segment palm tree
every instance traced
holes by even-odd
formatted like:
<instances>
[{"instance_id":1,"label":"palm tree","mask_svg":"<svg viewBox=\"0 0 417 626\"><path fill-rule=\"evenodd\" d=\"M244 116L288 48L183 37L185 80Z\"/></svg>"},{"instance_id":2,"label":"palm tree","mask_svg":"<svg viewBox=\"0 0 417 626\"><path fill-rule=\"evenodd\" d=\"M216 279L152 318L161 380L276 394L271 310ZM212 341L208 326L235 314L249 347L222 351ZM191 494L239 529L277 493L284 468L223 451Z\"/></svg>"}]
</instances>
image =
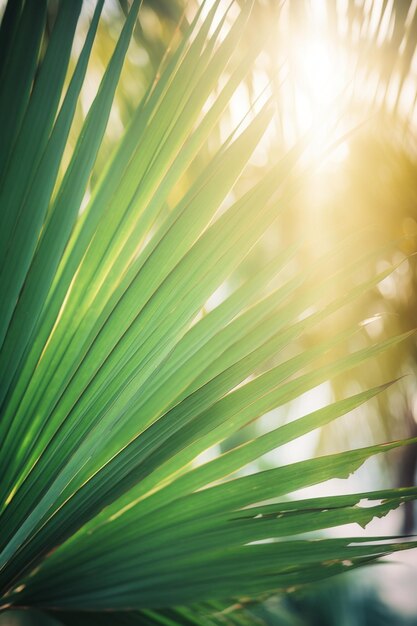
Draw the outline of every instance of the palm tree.
<instances>
[{"instance_id":1,"label":"palm tree","mask_svg":"<svg viewBox=\"0 0 417 626\"><path fill-rule=\"evenodd\" d=\"M0 34L2 148L0 156L1 240L0 309L1 446L0 551L1 610L30 609L46 623L48 613L60 624L180 624L253 623L253 616L241 609L249 597L257 599L364 565L415 544L391 538L319 539L310 533L353 522L363 524L416 497L415 488L306 499L288 497L297 490L336 477L346 477L371 456L400 447L409 441L373 445L248 474L238 473L262 455L351 411L390 387L390 380L342 399L210 459L201 456L269 410L397 345L408 333L353 351L340 349L361 332L355 324L300 352L295 341L390 275L391 267L345 291L343 282L369 258L345 260L352 242L346 241L305 269L297 263L297 244L276 247L269 262L238 285L210 310L206 301L253 254L264 233L281 217L308 176L301 165L309 137L302 138L245 191L234 185L272 122L271 98L259 102L202 165L202 157L224 111L263 47L263 33L258 31L257 45L239 54L239 44L252 29L251 4L200 6L174 41L111 154L100 155L116 89L141 4L134 0L74 147L69 139L103 5L99 0L70 79L66 76L83 1L61 0L52 30L45 35L48 1L20 0L7 3ZM199 158L198 175L186 175Z\"/></svg>"}]
</instances>

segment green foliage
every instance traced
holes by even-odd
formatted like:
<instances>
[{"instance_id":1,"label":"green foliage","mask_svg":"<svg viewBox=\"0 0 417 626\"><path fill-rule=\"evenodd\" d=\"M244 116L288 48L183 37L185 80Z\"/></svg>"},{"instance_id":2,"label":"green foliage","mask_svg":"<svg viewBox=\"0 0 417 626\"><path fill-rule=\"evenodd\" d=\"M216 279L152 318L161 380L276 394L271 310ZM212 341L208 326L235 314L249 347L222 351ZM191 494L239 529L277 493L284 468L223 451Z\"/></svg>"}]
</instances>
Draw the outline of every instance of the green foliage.
<instances>
[{"instance_id":1,"label":"green foliage","mask_svg":"<svg viewBox=\"0 0 417 626\"><path fill-rule=\"evenodd\" d=\"M102 172L95 167L141 2L134 1L66 168L62 163L104 2L99 1L70 81L65 80L82 1L61 0L52 32L45 36L46 2L8 2L0 33L2 145L0 167L1 302L0 351L1 402L0 585L3 609L21 607L50 612L62 624L196 624L251 623L244 612L229 610L239 598L275 593L352 569L413 545L400 538L334 539L311 537L311 532L349 523L365 524L416 497L416 488L308 499L288 499L293 491L334 478L345 478L371 456L409 443L398 441L316 458L248 475L239 472L267 452L336 419L380 393L391 383L383 384L310 413L200 465L197 457L259 416L396 345L409 334L334 356L359 331L356 325L298 354L292 352L293 341L372 288L387 272L355 285L348 293L337 289L343 278L355 273L363 260L345 266L343 260L349 241L307 270L293 265L297 246L275 251L270 262L207 313L205 302L244 261L299 188L302 179L295 169L307 143L304 139L239 198L231 191L269 126L273 111L268 101L209 158L198 175L184 183L189 167L204 149L230 99L261 49L262 36L243 58L233 54L251 25L249 1L230 23L217 0L202 20L200 8L138 105L125 132Z\"/></svg>"}]
</instances>

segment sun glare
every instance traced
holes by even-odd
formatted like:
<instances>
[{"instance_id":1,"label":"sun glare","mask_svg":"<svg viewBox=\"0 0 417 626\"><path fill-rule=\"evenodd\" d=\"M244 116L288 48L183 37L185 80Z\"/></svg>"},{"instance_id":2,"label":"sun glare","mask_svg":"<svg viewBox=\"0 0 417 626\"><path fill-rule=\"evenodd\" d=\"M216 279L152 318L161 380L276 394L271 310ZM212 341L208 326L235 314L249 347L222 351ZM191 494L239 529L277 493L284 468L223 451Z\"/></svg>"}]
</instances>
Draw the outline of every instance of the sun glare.
<instances>
[{"instance_id":1,"label":"sun glare","mask_svg":"<svg viewBox=\"0 0 417 626\"><path fill-rule=\"evenodd\" d=\"M349 86L348 64L341 51L325 36L316 36L295 42L291 71L293 83L295 122L298 134L312 132L311 153L316 157L320 157L329 145L337 141L347 130L340 121L345 118ZM339 162L347 156L347 144L341 143L330 153L329 160L333 162Z\"/></svg>"}]
</instances>

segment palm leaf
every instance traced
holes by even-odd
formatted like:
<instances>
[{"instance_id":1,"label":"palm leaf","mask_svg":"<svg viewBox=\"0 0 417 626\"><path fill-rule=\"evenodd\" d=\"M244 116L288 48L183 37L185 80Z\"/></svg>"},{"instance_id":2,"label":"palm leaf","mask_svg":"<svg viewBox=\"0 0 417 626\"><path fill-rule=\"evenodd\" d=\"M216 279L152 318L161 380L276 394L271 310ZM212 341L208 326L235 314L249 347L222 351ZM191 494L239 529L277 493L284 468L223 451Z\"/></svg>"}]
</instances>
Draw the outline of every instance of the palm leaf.
<instances>
[{"instance_id":1,"label":"palm leaf","mask_svg":"<svg viewBox=\"0 0 417 626\"><path fill-rule=\"evenodd\" d=\"M216 624L236 597L266 594L319 580L414 545L401 538L333 539L311 537L311 532L349 523L363 524L416 497L415 489L327 497L316 501L287 499L293 491L336 477L346 477L371 456L410 443L401 441L320 457L245 476L238 472L267 452L338 418L385 390L390 383L383 384L309 414L196 467L199 454L225 440L254 419L401 342L408 334L339 356L335 353L359 332L356 325L299 354L292 353L293 341L363 294L388 275L386 271L344 293L336 288L342 278L353 274L364 260L343 264L348 241L308 270L291 270L298 246L276 251L264 269L239 286L208 314L202 314L207 299L234 273L286 206L304 179L295 168L308 142L304 139L241 196L231 196L235 184L271 122L272 108L267 100L242 128L235 129L195 177L186 177L189 167L205 147L225 108L262 47L261 40L241 59L232 55L251 25L250 2L232 20L216 1L202 20L203 4L140 103L104 171L96 172L96 163L108 122L113 100L140 8L139 0L134 1L64 173L62 162L103 5L99 0L70 82L65 80L81 2L61 0L55 25L39 60L46 7L30 1L8 4L0 36L3 80L0 107L8 123L2 148L1 313L1 493L0 584L3 608L29 607L51 612L63 623ZM228 623L249 623L250 616L237 611ZM308 281L316 274L322 276L319 289ZM16 71L22 77L16 90ZM365 497L372 506L360 506Z\"/></svg>"}]
</instances>

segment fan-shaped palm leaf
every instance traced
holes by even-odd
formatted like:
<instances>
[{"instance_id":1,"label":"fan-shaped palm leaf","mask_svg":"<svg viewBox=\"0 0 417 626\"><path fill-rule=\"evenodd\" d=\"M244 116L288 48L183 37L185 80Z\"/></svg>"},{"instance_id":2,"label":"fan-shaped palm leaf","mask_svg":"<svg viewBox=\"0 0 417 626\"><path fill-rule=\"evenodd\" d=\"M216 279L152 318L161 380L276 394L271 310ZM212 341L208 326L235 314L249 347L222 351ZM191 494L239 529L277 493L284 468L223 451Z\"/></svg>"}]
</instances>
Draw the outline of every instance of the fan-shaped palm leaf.
<instances>
[{"instance_id":1,"label":"fan-shaped palm leaf","mask_svg":"<svg viewBox=\"0 0 417 626\"><path fill-rule=\"evenodd\" d=\"M58 174L103 4L99 1L74 72L60 103L81 1L62 0L46 49L39 57L47 3L30 0L8 3L1 32L3 73L0 106L5 133L1 164L1 425L1 497L0 582L3 609L26 606L54 612L63 623L83 623L79 611L90 611L87 623L175 624L214 623L232 597L257 595L296 586L363 565L411 544L395 539L313 539L305 533L354 522L362 525L417 495L413 489L289 501L287 494L334 477L346 477L372 455L404 445L402 441L324 456L246 476L235 474L264 453L342 415L385 389L385 384L321 409L196 467L196 457L265 412L398 343L400 336L337 358L331 352L358 331L355 326L300 354L291 354L292 340L365 292L388 274L357 284L348 294L336 290L342 277L358 269L358 260L345 268L341 258L350 242L309 269L279 274L295 255L294 245L276 253L268 266L234 291L207 315L198 318L206 301L244 259L301 184L293 169L306 144L301 141L245 194L226 202L235 183L272 119L268 103L210 159L170 211L166 209L167 199L209 136L262 44L234 64L229 61L250 23L249 2L231 22L216 1L203 19L200 9L136 111L112 158L83 202L109 118L113 97L141 4L135 0L61 181ZM314 272L322 277L321 288L308 286ZM229 623L245 623L246 616L236 613ZM223 88L209 100L221 77ZM101 615L108 609L128 614ZM195 609L166 607L195 604Z\"/></svg>"}]
</instances>

